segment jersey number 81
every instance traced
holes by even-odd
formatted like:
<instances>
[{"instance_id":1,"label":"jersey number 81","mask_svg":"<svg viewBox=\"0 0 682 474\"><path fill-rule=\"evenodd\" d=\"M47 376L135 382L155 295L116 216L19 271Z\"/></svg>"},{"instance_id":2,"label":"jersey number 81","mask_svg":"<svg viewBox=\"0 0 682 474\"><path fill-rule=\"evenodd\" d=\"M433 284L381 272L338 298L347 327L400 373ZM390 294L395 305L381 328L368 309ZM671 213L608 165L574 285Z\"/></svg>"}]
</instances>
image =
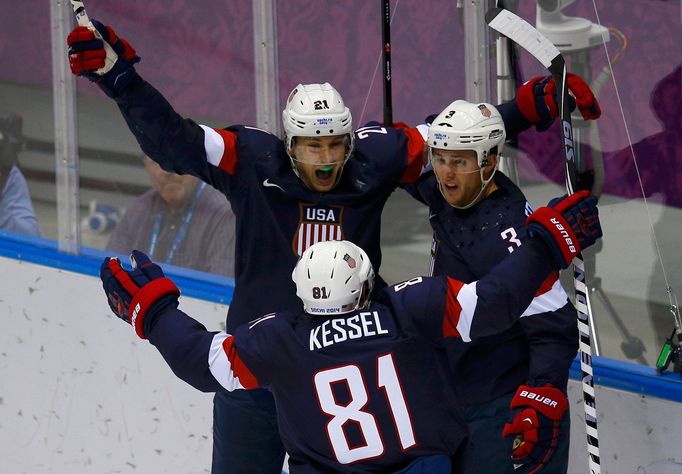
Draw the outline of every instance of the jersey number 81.
<instances>
[{"instance_id":1,"label":"jersey number 81","mask_svg":"<svg viewBox=\"0 0 682 474\"><path fill-rule=\"evenodd\" d=\"M384 445L374 415L362 410L368 403L369 397L360 367L352 364L319 372L314 377L315 388L322 411L331 416L326 428L332 448L339 463L346 464L376 457L384 454ZM393 359L392 353L377 357L377 388L382 389L385 393L402 449L406 450L416 445L413 427ZM351 448L344 432L344 425L349 422L355 422L366 441L364 445ZM343 405L336 403L331 385L343 381L347 386L350 393L350 401Z\"/></svg>"}]
</instances>

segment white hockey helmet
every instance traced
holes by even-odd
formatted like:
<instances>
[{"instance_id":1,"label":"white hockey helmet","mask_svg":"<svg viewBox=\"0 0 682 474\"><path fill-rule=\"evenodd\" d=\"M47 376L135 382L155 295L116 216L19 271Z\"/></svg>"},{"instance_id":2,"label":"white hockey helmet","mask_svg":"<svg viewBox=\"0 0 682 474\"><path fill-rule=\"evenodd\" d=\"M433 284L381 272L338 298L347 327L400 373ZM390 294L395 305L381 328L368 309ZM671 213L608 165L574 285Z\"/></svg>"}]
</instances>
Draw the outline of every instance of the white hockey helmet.
<instances>
[{"instance_id":1,"label":"white hockey helmet","mask_svg":"<svg viewBox=\"0 0 682 474\"><path fill-rule=\"evenodd\" d=\"M493 105L486 103L471 103L464 100L456 100L446 107L433 121L428 131L429 159L432 155L431 148L450 150L474 150L477 155L478 165L482 167L487 166L490 153L493 148L497 147L497 154L501 151L506 136L504 123L500 114Z\"/></svg>"},{"instance_id":2,"label":"white hockey helmet","mask_svg":"<svg viewBox=\"0 0 682 474\"><path fill-rule=\"evenodd\" d=\"M325 137L343 135L348 135L348 144L345 159L349 157L353 149L354 137L351 112L345 105L341 96L337 90L327 82L323 84L298 84L288 96L287 102L282 114L283 125L285 133L285 142L287 154L292 147L294 137Z\"/></svg>"},{"instance_id":3,"label":"white hockey helmet","mask_svg":"<svg viewBox=\"0 0 682 474\"><path fill-rule=\"evenodd\" d=\"M301 256L292 274L292 279L296 285L297 295L303 302L305 311L310 314L323 315L335 315L348 313L364 306L371 292L374 281L374 271L368 256L360 247L348 241L323 241L315 244L308 248Z\"/></svg>"}]
</instances>

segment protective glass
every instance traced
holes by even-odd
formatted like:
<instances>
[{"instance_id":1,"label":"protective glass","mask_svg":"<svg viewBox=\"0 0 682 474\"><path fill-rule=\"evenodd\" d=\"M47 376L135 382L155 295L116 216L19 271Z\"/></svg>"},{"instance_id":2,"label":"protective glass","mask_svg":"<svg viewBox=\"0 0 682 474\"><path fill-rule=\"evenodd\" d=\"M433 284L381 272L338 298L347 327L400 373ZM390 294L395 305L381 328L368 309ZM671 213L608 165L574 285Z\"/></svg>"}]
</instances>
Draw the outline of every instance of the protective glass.
<instances>
[{"instance_id":1,"label":"protective glass","mask_svg":"<svg viewBox=\"0 0 682 474\"><path fill-rule=\"evenodd\" d=\"M434 169L445 171L449 171L458 174L467 174L479 172L481 168L479 167L475 153L473 155L465 154L457 150L448 150L429 148L429 159ZM468 152L473 152L473 150L462 150Z\"/></svg>"}]
</instances>

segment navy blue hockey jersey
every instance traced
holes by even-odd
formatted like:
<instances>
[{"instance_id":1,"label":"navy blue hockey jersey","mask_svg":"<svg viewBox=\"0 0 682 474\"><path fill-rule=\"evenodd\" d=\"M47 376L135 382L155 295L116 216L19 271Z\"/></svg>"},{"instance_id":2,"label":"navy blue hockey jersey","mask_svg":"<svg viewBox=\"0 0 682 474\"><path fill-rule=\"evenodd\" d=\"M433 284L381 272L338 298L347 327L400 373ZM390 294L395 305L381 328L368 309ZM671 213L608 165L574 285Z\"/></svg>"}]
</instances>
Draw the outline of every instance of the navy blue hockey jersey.
<instances>
[{"instance_id":1,"label":"navy blue hockey jersey","mask_svg":"<svg viewBox=\"0 0 682 474\"><path fill-rule=\"evenodd\" d=\"M474 404L488 401L513 391L523 383L536 386L549 383L561 389L566 390L568 371L578 348L577 315L558 279L558 272L553 272L539 288L536 297L524 313L529 318L524 318L508 330L498 334L480 339L471 344L448 343L448 350L456 379L458 399L461 403ZM493 176L498 189L474 207L464 210L455 209L445 201L440 192L433 171L423 174L416 184L407 186L407 191L430 207L430 222L434 233L432 245L432 275L445 275L467 282L478 280L490 272L493 267L528 240L524 220L533 211L520 189L499 171Z\"/></svg>"},{"instance_id":2,"label":"navy blue hockey jersey","mask_svg":"<svg viewBox=\"0 0 682 474\"><path fill-rule=\"evenodd\" d=\"M458 417L442 342L453 337L465 341L504 330L514 323L530 302L537 287L551 270L548 250L540 240L533 240L482 280L468 284L446 277L420 277L383 289L369 307L344 315L327 317L288 312L271 313L238 328L233 336L224 332L212 333L182 312L169 306L145 320L146 333L178 377L205 391L266 388L274 394L281 437L290 458L291 473L328 472L391 472L402 468L420 456L436 454L454 454L467 433Z\"/></svg>"},{"instance_id":3,"label":"navy blue hockey jersey","mask_svg":"<svg viewBox=\"0 0 682 474\"><path fill-rule=\"evenodd\" d=\"M177 114L159 92L137 75L128 88L115 99L128 125L146 154L168 171L194 175L226 194L236 215L235 288L227 322L228 330L268 312L303 309L296 296L290 274L299 255L310 245L321 240L342 239L351 241L365 250L378 275L381 263L380 239L381 213L389 196L399 184L416 181L421 171L423 140L416 128L396 129L372 123L355 131L355 149L344 169L338 186L328 193L317 193L306 188L292 170L283 142L278 138L260 129L239 125L220 130L200 125ZM530 127L511 102L498 107L509 127ZM385 285L379 277L375 289Z\"/></svg>"},{"instance_id":4,"label":"navy blue hockey jersey","mask_svg":"<svg viewBox=\"0 0 682 474\"><path fill-rule=\"evenodd\" d=\"M374 123L356 130L354 152L344 169L337 187L332 192L318 193L306 188L293 171L281 139L258 128L238 125L220 131L181 118L153 87L139 77L115 100L145 153L167 170L196 176L224 193L228 198L236 216L235 289L227 323L228 330L263 314L278 310L301 310L290 275L299 255L310 245L323 240L349 240L365 250L377 271L381 265L380 240L381 213L390 194L402 182L414 181L421 172L423 140L417 129L386 128ZM379 280L377 287L386 286Z\"/></svg>"}]
</instances>

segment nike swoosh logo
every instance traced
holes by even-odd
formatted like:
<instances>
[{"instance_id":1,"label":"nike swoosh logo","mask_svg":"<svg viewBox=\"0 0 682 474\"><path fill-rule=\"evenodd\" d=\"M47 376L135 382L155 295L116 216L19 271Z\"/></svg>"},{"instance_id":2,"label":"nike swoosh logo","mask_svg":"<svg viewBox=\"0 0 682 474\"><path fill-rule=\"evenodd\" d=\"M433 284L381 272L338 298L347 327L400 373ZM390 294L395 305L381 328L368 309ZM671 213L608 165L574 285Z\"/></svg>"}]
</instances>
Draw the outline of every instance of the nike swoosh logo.
<instances>
[{"instance_id":1,"label":"nike swoosh logo","mask_svg":"<svg viewBox=\"0 0 682 474\"><path fill-rule=\"evenodd\" d=\"M263 186L266 187L274 187L278 188L283 191L285 191L282 187L276 184L269 181L269 179L265 179L263 182Z\"/></svg>"},{"instance_id":2,"label":"nike swoosh logo","mask_svg":"<svg viewBox=\"0 0 682 474\"><path fill-rule=\"evenodd\" d=\"M439 214L437 213L429 213L429 219L431 219Z\"/></svg>"},{"instance_id":3,"label":"nike swoosh logo","mask_svg":"<svg viewBox=\"0 0 682 474\"><path fill-rule=\"evenodd\" d=\"M524 422L528 421L528 423L532 425L533 423L533 421L529 418L527 417L522 420Z\"/></svg>"}]
</instances>

